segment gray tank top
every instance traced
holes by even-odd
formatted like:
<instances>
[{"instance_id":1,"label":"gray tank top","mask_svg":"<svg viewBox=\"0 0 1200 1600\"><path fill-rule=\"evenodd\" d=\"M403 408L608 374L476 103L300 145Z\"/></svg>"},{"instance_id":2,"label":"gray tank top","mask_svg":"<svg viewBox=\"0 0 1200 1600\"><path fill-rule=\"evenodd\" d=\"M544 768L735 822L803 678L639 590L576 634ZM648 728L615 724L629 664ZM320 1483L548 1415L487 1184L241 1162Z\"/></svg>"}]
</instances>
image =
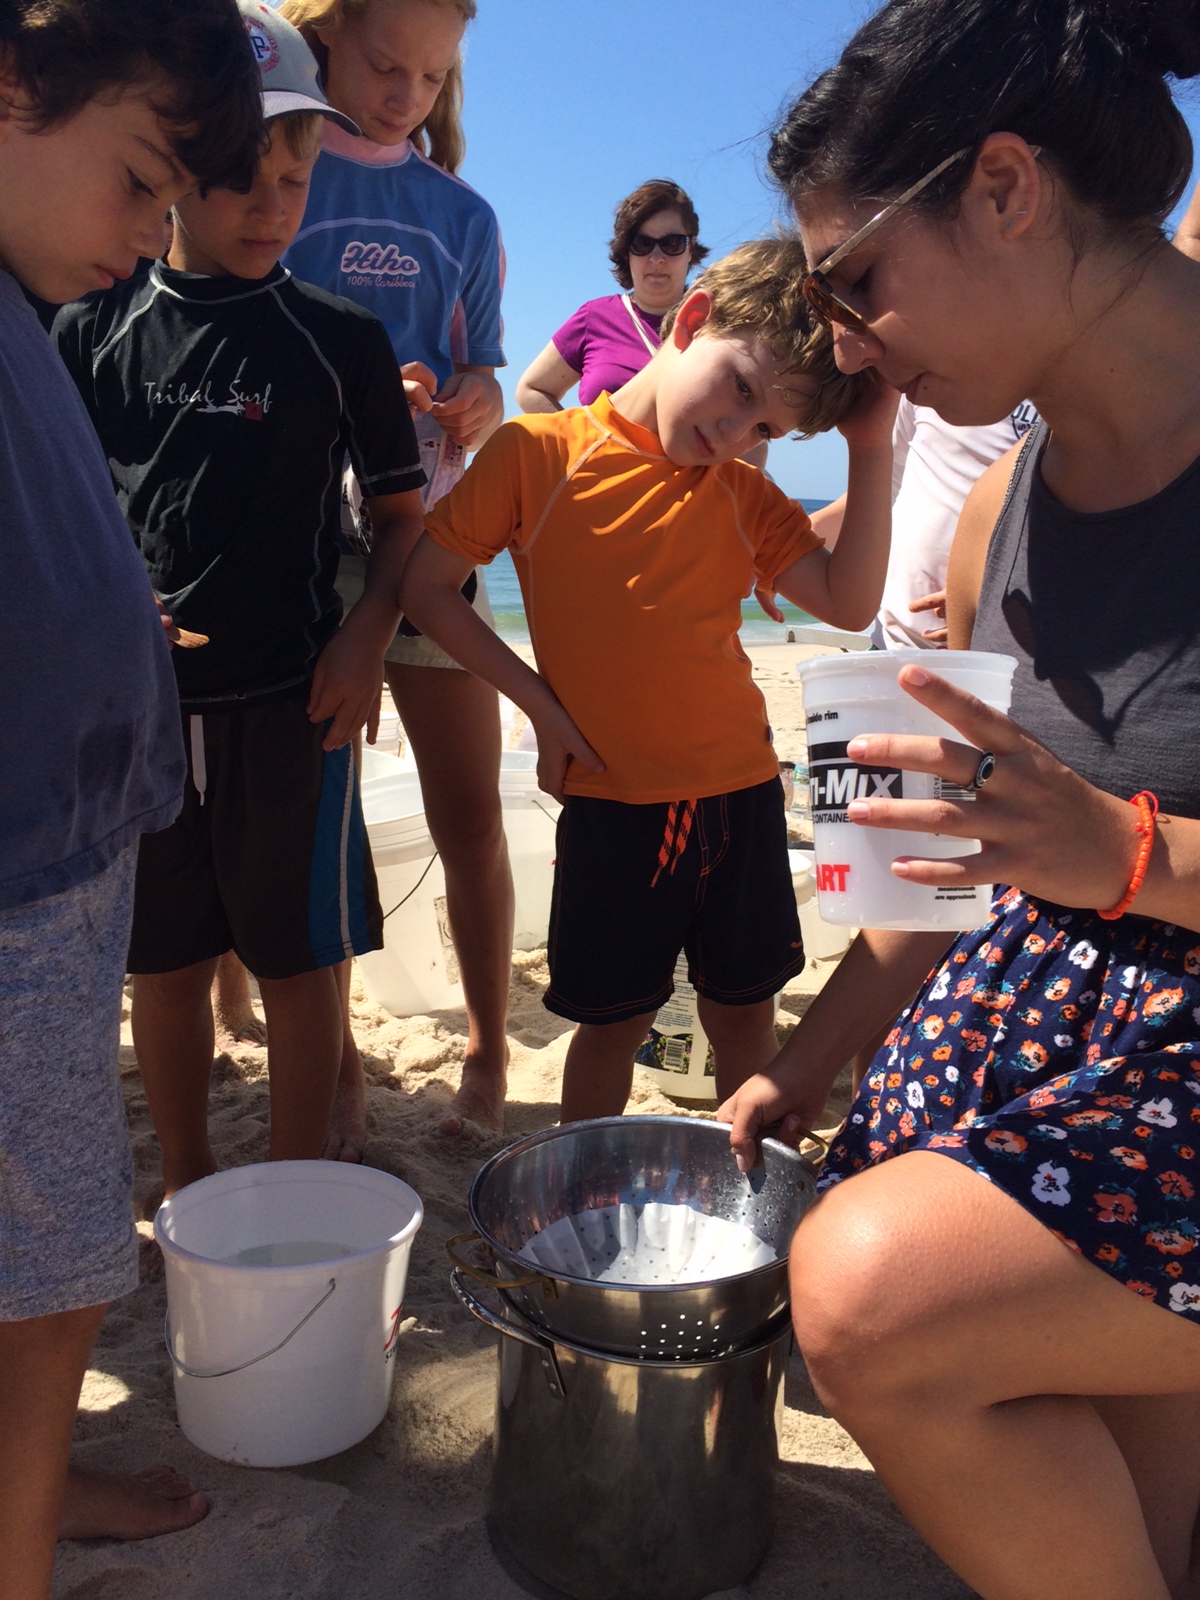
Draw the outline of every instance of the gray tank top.
<instances>
[{"instance_id":1,"label":"gray tank top","mask_svg":"<svg viewBox=\"0 0 1200 1600\"><path fill-rule=\"evenodd\" d=\"M971 647L1016 656L1012 716L1081 776L1105 791L1127 798L1143 788L1154 791L1164 812L1200 817L1200 459L1163 491L1139 504L1097 514L1071 511L1055 500L1043 483L1040 465L1049 429L1040 421L1025 439L990 543Z\"/></svg>"}]
</instances>

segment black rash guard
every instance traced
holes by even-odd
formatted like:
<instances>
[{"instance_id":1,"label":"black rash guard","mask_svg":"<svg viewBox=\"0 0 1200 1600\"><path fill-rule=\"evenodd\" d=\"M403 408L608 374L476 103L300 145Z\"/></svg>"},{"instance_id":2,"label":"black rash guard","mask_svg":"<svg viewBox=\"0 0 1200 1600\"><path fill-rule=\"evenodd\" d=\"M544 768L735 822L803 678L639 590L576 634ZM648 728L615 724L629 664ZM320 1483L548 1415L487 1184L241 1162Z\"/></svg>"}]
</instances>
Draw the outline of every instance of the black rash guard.
<instances>
[{"instance_id":1,"label":"black rash guard","mask_svg":"<svg viewBox=\"0 0 1200 1600\"><path fill-rule=\"evenodd\" d=\"M334 582L338 562L342 471L348 455L366 498L418 489L424 482L416 439L392 347L380 321L351 302L297 281L281 266L261 280L183 274L156 262L147 274L62 309L54 324L54 339L96 425L127 520L158 593L177 625L210 637L206 647L172 652L181 701L186 710L212 710L287 692L305 681L341 618Z\"/></svg>"}]
</instances>

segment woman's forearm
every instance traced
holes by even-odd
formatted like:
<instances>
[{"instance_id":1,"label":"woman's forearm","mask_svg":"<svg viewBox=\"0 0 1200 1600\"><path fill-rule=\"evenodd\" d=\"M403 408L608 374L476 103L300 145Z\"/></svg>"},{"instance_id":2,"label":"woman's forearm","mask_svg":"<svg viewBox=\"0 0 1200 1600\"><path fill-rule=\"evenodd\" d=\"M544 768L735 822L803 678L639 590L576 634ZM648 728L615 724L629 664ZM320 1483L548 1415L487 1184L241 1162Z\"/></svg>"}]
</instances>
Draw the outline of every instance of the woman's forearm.
<instances>
[{"instance_id":1,"label":"woman's forearm","mask_svg":"<svg viewBox=\"0 0 1200 1600\"><path fill-rule=\"evenodd\" d=\"M870 930L860 933L769 1068L769 1075L780 1082L802 1079L810 1093L821 1086L827 1094L844 1065L910 1002L928 973L946 951L951 936L941 932L913 933Z\"/></svg>"}]
</instances>

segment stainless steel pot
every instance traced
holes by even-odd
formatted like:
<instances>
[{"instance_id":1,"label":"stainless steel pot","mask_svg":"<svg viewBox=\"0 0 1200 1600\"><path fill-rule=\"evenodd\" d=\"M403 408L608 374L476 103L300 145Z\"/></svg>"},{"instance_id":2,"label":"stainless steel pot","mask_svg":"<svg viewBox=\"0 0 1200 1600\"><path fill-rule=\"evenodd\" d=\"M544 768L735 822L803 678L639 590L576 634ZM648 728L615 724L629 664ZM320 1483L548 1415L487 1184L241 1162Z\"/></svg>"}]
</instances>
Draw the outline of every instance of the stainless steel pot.
<instances>
[{"instance_id":1,"label":"stainless steel pot","mask_svg":"<svg viewBox=\"0 0 1200 1600\"><path fill-rule=\"evenodd\" d=\"M501 1335L489 1523L500 1557L518 1576L575 1600L694 1600L743 1583L763 1558L770 1540L783 1378L792 1339L786 1316L749 1348L702 1361L662 1361L615 1356L549 1336L509 1309L497 1317L456 1272L451 1283L466 1309Z\"/></svg>"},{"instance_id":2,"label":"stainless steel pot","mask_svg":"<svg viewBox=\"0 0 1200 1600\"><path fill-rule=\"evenodd\" d=\"M584 1121L537 1133L500 1152L481 1168L470 1191L469 1213L476 1232L450 1241L450 1252L459 1270L503 1292L517 1311L554 1335L614 1354L684 1360L711 1357L754 1340L788 1305L787 1254L794 1228L815 1197L814 1169L794 1150L772 1139L762 1140L763 1167L743 1176L730 1153L728 1124L676 1116L636 1116ZM773 1263L703 1283L649 1284L606 1283L533 1266L518 1253L536 1233L561 1218L626 1201L638 1205L651 1201L682 1205L742 1224L777 1253ZM481 1238L497 1258L493 1277L461 1254L462 1245Z\"/></svg>"}]
</instances>

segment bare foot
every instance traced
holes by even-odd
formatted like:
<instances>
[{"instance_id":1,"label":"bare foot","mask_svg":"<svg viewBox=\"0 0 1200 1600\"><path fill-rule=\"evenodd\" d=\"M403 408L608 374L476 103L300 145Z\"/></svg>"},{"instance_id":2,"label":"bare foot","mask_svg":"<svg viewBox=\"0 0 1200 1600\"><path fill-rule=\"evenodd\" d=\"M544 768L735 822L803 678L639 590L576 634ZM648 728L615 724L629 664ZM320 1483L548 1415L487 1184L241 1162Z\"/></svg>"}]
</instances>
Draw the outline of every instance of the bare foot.
<instances>
[{"instance_id":1,"label":"bare foot","mask_svg":"<svg viewBox=\"0 0 1200 1600\"><path fill-rule=\"evenodd\" d=\"M464 1061L460 1086L451 1103L451 1112L441 1121L440 1130L448 1134L462 1134L467 1121L489 1132L503 1132L508 1054L506 1046L504 1062L498 1075L492 1066L468 1055Z\"/></svg>"},{"instance_id":2,"label":"bare foot","mask_svg":"<svg viewBox=\"0 0 1200 1600\"><path fill-rule=\"evenodd\" d=\"M71 1466L69 1470L58 1535L60 1539L95 1539L138 1540L184 1529L200 1521L209 1511L208 1498L169 1466L157 1466L135 1475L99 1472Z\"/></svg>"},{"instance_id":3,"label":"bare foot","mask_svg":"<svg viewBox=\"0 0 1200 1600\"><path fill-rule=\"evenodd\" d=\"M261 1047L267 1044L267 1026L253 1011L248 972L233 952L228 952L220 959L212 989L216 1050L220 1053L228 1052L240 1043Z\"/></svg>"}]
</instances>

